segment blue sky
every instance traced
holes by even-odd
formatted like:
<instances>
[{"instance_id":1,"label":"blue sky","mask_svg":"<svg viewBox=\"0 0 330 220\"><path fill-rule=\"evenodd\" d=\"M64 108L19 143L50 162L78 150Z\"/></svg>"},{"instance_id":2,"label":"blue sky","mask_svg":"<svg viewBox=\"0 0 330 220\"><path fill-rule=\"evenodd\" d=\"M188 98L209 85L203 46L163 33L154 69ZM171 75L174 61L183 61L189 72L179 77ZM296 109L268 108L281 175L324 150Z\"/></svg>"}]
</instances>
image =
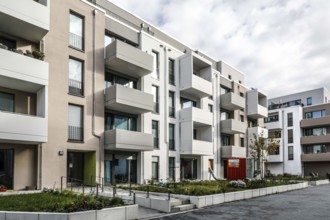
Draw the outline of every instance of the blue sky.
<instances>
[{"instance_id":1,"label":"blue sky","mask_svg":"<svg viewBox=\"0 0 330 220\"><path fill-rule=\"evenodd\" d=\"M218 60L223 60L239 70L246 75L246 84L251 87L257 88L268 94L269 98L324 86L330 89L330 1L326 0L225 0L142 0L111 0L111 1L163 30L188 45L205 53Z\"/></svg>"}]
</instances>

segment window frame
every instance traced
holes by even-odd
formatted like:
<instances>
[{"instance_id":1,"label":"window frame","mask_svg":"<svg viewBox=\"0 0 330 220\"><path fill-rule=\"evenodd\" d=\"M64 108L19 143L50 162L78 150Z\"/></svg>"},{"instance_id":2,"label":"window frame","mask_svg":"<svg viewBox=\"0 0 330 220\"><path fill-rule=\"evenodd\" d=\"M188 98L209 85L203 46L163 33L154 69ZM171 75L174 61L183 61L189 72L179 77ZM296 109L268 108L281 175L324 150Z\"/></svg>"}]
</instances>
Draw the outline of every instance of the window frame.
<instances>
[{"instance_id":1,"label":"window frame","mask_svg":"<svg viewBox=\"0 0 330 220\"><path fill-rule=\"evenodd\" d=\"M173 91L169 91L169 115L168 113L169 117L175 118L176 114L175 99L175 92ZM172 102L170 102L170 97L172 100Z\"/></svg>"},{"instance_id":2,"label":"window frame","mask_svg":"<svg viewBox=\"0 0 330 220\"><path fill-rule=\"evenodd\" d=\"M176 150L175 135L175 128L176 130L175 126L176 127L174 123L169 123L169 136L168 134L169 139L169 143L168 147L169 145L169 150L173 150L174 151ZM171 134L170 131L171 125L172 127L172 131L173 139L170 138ZM172 139L172 143L171 141Z\"/></svg>"},{"instance_id":3,"label":"window frame","mask_svg":"<svg viewBox=\"0 0 330 220\"><path fill-rule=\"evenodd\" d=\"M84 97L85 85L85 68L85 64L84 60L79 59L71 56L69 56L69 64L68 85L68 94L71 95L75 96ZM75 93L70 91L70 80L74 80L75 79L70 79L70 60L73 60L81 63L81 94ZM78 88L74 87L77 89L80 89ZM76 79L75 81L77 81Z\"/></svg>"},{"instance_id":4,"label":"window frame","mask_svg":"<svg viewBox=\"0 0 330 220\"><path fill-rule=\"evenodd\" d=\"M85 17L82 15L72 10L70 10L69 13L69 47L76 50L83 52L85 51ZM70 15L76 16L77 17L81 19L82 19L82 36L78 36L82 38L81 40L82 42L81 48L75 46L70 44L70 38L71 34L73 34L75 33L71 33L70 29L71 25L71 20Z\"/></svg>"},{"instance_id":5,"label":"window frame","mask_svg":"<svg viewBox=\"0 0 330 220\"><path fill-rule=\"evenodd\" d=\"M287 113L287 125L288 127L292 127L293 125L293 113L291 112L289 113Z\"/></svg>"},{"instance_id":6,"label":"window frame","mask_svg":"<svg viewBox=\"0 0 330 220\"><path fill-rule=\"evenodd\" d=\"M159 112L159 86L153 85L152 84L152 95L154 96L153 104L154 104L152 113L157 114L159 114L160 110ZM153 94L154 92L153 93L153 88L155 88L155 90L156 94Z\"/></svg>"},{"instance_id":7,"label":"window frame","mask_svg":"<svg viewBox=\"0 0 330 220\"><path fill-rule=\"evenodd\" d=\"M288 146L288 160L294 160L294 150L293 146ZM290 152L291 150L292 152L293 153Z\"/></svg>"},{"instance_id":8,"label":"window frame","mask_svg":"<svg viewBox=\"0 0 330 220\"><path fill-rule=\"evenodd\" d=\"M84 141L84 106L71 103L69 103L68 106L68 142L72 142L83 143ZM81 138L80 140L76 139L70 139L69 122L70 115L69 110L70 106L75 106L81 108L81 116L80 118L82 127L80 127L81 129Z\"/></svg>"},{"instance_id":9,"label":"window frame","mask_svg":"<svg viewBox=\"0 0 330 220\"><path fill-rule=\"evenodd\" d=\"M170 58L168 60L168 70L169 84L175 86L175 60ZM174 78L173 79L173 80L170 79ZM171 70L173 71L170 71Z\"/></svg>"},{"instance_id":10,"label":"window frame","mask_svg":"<svg viewBox=\"0 0 330 220\"><path fill-rule=\"evenodd\" d=\"M13 111L9 111L3 110L0 109L0 111L6 112L10 112L15 113L16 106L15 105L15 98L16 98L14 93L2 92L1 90L0 93L7 95L11 95L13 99L12 98L13 104Z\"/></svg>"},{"instance_id":11,"label":"window frame","mask_svg":"<svg viewBox=\"0 0 330 220\"><path fill-rule=\"evenodd\" d=\"M156 120L152 120L152 126L153 142L153 149L158 149L160 148L159 144L160 146L159 141L159 121ZM156 129L155 129L154 128L154 124L156 127ZM154 129L155 131L154 133Z\"/></svg>"}]
</instances>

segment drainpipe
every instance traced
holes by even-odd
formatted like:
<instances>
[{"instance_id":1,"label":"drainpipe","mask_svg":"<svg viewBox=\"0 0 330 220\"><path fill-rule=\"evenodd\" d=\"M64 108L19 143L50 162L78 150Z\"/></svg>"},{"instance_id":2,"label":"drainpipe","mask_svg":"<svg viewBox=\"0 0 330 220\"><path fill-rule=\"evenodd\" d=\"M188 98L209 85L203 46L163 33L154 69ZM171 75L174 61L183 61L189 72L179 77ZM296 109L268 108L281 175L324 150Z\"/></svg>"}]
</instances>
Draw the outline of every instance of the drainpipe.
<instances>
[{"instance_id":1,"label":"drainpipe","mask_svg":"<svg viewBox=\"0 0 330 220\"><path fill-rule=\"evenodd\" d=\"M96 27L95 29L96 23L96 19L97 11L95 8L93 11L93 49L92 47L93 55L93 62L92 69L93 73L92 82L92 97L93 101L92 112L92 135L98 139L99 141L99 171L98 176L101 177L101 161L103 150L101 139L101 136L97 135L95 131L95 107L96 103L95 99L95 95L96 91L95 92L96 73L96 58L95 52L96 48L95 43L96 45Z\"/></svg>"},{"instance_id":2,"label":"drainpipe","mask_svg":"<svg viewBox=\"0 0 330 220\"><path fill-rule=\"evenodd\" d=\"M168 61L167 52L171 50L164 46L164 81L165 79L164 88L164 113L165 117L164 130L165 131L164 136L164 141L167 147L166 150L166 155L167 161L165 162L165 166L168 167L169 156L169 152L168 133L168 116L169 118L168 109L168 87L168 70L167 63L168 65L167 59ZM170 170L166 169L166 177L169 177L169 171Z\"/></svg>"},{"instance_id":3,"label":"drainpipe","mask_svg":"<svg viewBox=\"0 0 330 220\"><path fill-rule=\"evenodd\" d=\"M38 155L39 153L38 157L39 155L39 180L37 185L40 185L38 186L37 186L39 190L40 189L42 188L42 144L39 144L39 150Z\"/></svg>"},{"instance_id":4,"label":"drainpipe","mask_svg":"<svg viewBox=\"0 0 330 220\"><path fill-rule=\"evenodd\" d=\"M284 134L285 136L284 131L284 110L282 110L282 132L283 130L282 135L282 149L283 165L283 175L285 172L285 156L284 151L285 153L284 149L285 150L284 144L285 146L285 141Z\"/></svg>"}]
</instances>

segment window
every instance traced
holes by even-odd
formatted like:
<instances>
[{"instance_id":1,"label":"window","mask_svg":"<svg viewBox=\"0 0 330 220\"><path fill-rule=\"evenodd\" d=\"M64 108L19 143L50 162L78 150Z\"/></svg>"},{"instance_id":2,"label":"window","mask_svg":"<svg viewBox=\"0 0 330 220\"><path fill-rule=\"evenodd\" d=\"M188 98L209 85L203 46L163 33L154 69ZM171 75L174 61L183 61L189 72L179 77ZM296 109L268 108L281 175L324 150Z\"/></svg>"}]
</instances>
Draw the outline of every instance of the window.
<instances>
[{"instance_id":1,"label":"window","mask_svg":"<svg viewBox=\"0 0 330 220\"><path fill-rule=\"evenodd\" d=\"M159 53L155 51L152 51L153 61L153 66L154 68L152 73L151 74L152 77L156 79L159 79Z\"/></svg>"},{"instance_id":2,"label":"window","mask_svg":"<svg viewBox=\"0 0 330 220\"><path fill-rule=\"evenodd\" d=\"M169 149L171 150L175 150L175 124L169 124Z\"/></svg>"},{"instance_id":3,"label":"window","mask_svg":"<svg viewBox=\"0 0 330 220\"><path fill-rule=\"evenodd\" d=\"M137 118L135 117L123 115L115 114L106 112L105 115L105 130L119 129L131 131L137 131Z\"/></svg>"},{"instance_id":4,"label":"window","mask_svg":"<svg viewBox=\"0 0 330 220\"><path fill-rule=\"evenodd\" d=\"M244 138L240 138L240 146L243 147L244 147Z\"/></svg>"},{"instance_id":5,"label":"window","mask_svg":"<svg viewBox=\"0 0 330 220\"><path fill-rule=\"evenodd\" d=\"M157 156L152 156L152 179L158 181L159 177L159 157Z\"/></svg>"},{"instance_id":6,"label":"window","mask_svg":"<svg viewBox=\"0 0 330 220\"><path fill-rule=\"evenodd\" d=\"M154 147L155 149L159 149L159 123L158 121L154 121L153 119L152 124L152 132L154 140Z\"/></svg>"},{"instance_id":7,"label":"window","mask_svg":"<svg viewBox=\"0 0 330 220\"><path fill-rule=\"evenodd\" d=\"M223 86L220 86L220 95L221 95L231 92L231 89L228 88Z\"/></svg>"},{"instance_id":8,"label":"window","mask_svg":"<svg viewBox=\"0 0 330 220\"><path fill-rule=\"evenodd\" d=\"M193 139L196 140L197 140L197 129L193 129Z\"/></svg>"},{"instance_id":9,"label":"window","mask_svg":"<svg viewBox=\"0 0 330 220\"><path fill-rule=\"evenodd\" d=\"M209 112L213 112L213 105L209 104L208 107Z\"/></svg>"},{"instance_id":10,"label":"window","mask_svg":"<svg viewBox=\"0 0 330 220\"><path fill-rule=\"evenodd\" d=\"M119 76L111 73L106 73L105 76L105 87L107 88L112 86L113 85L117 84L130 88L137 89L137 81L132 79L130 79L126 77Z\"/></svg>"},{"instance_id":11,"label":"window","mask_svg":"<svg viewBox=\"0 0 330 220\"><path fill-rule=\"evenodd\" d=\"M15 110L15 101L14 97L15 98L14 94L12 94L0 92L0 111L14 112Z\"/></svg>"},{"instance_id":12,"label":"window","mask_svg":"<svg viewBox=\"0 0 330 220\"><path fill-rule=\"evenodd\" d=\"M240 92L240 96L243 97L244 97L244 93Z\"/></svg>"},{"instance_id":13,"label":"window","mask_svg":"<svg viewBox=\"0 0 330 220\"><path fill-rule=\"evenodd\" d=\"M288 160L294 160L294 157L293 146L288 146Z\"/></svg>"},{"instance_id":14,"label":"window","mask_svg":"<svg viewBox=\"0 0 330 220\"><path fill-rule=\"evenodd\" d=\"M83 62L72 58L70 58L69 61L69 94L78 95L83 95Z\"/></svg>"},{"instance_id":15,"label":"window","mask_svg":"<svg viewBox=\"0 0 330 220\"><path fill-rule=\"evenodd\" d=\"M12 50L16 50L17 46L16 48L16 41L14 40L9 39L5 38L4 39L1 35L0 40L0 44L1 44L6 48L4 49Z\"/></svg>"},{"instance_id":16,"label":"window","mask_svg":"<svg viewBox=\"0 0 330 220\"><path fill-rule=\"evenodd\" d=\"M304 136L317 136L326 135L327 133L326 128L311 128L309 129L304 129Z\"/></svg>"},{"instance_id":17,"label":"window","mask_svg":"<svg viewBox=\"0 0 330 220\"><path fill-rule=\"evenodd\" d=\"M288 143L293 143L293 129L288 129Z\"/></svg>"},{"instance_id":18,"label":"window","mask_svg":"<svg viewBox=\"0 0 330 220\"><path fill-rule=\"evenodd\" d=\"M211 100L213 100L213 96L211 96L207 97Z\"/></svg>"},{"instance_id":19,"label":"window","mask_svg":"<svg viewBox=\"0 0 330 220\"><path fill-rule=\"evenodd\" d=\"M74 13L70 13L69 38L69 45L72 47L80 50L84 50L84 21L83 17L78 15Z\"/></svg>"},{"instance_id":20,"label":"window","mask_svg":"<svg viewBox=\"0 0 330 220\"><path fill-rule=\"evenodd\" d=\"M225 120L230 119L230 113L225 111L221 111L220 114L220 120Z\"/></svg>"},{"instance_id":21,"label":"window","mask_svg":"<svg viewBox=\"0 0 330 220\"><path fill-rule=\"evenodd\" d=\"M185 108L196 107L197 105L196 101L191 100L184 98L181 97L180 101L181 103L181 108L183 109Z\"/></svg>"},{"instance_id":22,"label":"window","mask_svg":"<svg viewBox=\"0 0 330 220\"><path fill-rule=\"evenodd\" d=\"M307 105L312 105L312 97L308 97L307 100Z\"/></svg>"},{"instance_id":23,"label":"window","mask_svg":"<svg viewBox=\"0 0 330 220\"><path fill-rule=\"evenodd\" d=\"M244 122L244 115L240 115L240 121L243 122Z\"/></svg>"},{"instance_id":24,"label":"window","mask_svg":"<svg viewBox=\"0 0 330 220\"><path fill-rule=\"evenodd\" d=\"M266 118L264 120L265 123L269 123L278 121L279 119L278 115L271 115Z\"/></svg>"},{"instance_id":25,"label":"window","mask_svg":"<svg viewBox=\"0 0 330 220\"><path fill-rule=\"evenodd\" d=\"M305 114L305 118L318 118L325 117L326 115L326 114L325 110L317 110L319 111L307 112Z\"/></svg>"},{"instance_id":26,"label":"window","mask_svg":"<svg viewBox=\"0 0 330 220\"><path fill-rule=\"evenodd\" d=\"M230 75L228 75L228 79L230 79L231 81L232 77L231 75Z\"/></svg>"},{"instance_id":27,"label":"window","mask_svg":"<svg viewBox=\"0 0 330 220\"><path fill-rule=\"evenodd\" d=\"M159 91L158 87L153 85L152 88L153 100L154 102L153 113L159 113Z\"/></svg>"},{"instance_id":28,"label":"window","mask_svg":"<svg viewBox=\"0 0 330 220\"><path fill-rule=\"evenodd\" d=\"M168 72L169 70L169 84L174 85L175 85L175 64L174 60L170 59L169 60L168 65L169 65L168 69L169 68Z\"/></svg>"},{"instance_id":29,"label":"window","mask_svg":"<svg viewBox=\"0 0 330 220\"><path fill-rule=\"evenodd\" d=\"M175 181L175 157L169 157L169 175L170 181Z\"/></svg>"},{"instance_id":30,"label":"window","mask_svg":"<svg viewBox=\"0 0 330 220\"><path fill-rule=\"evenodd\" d=\"M109 35L105 34L104 43L106 48L110 43L111 45L113 38Z\"/></svg>"},{"instance_id":31,"label":"window","mask_svg":"<svg viewBox=\"0 0 330 220\"><path fill-rule=\"evenodd\" d=\"M310 146L305 146L304 149L304 153L307 154L312 154L327 153L327 150L325 145L308 145Z\"/></svg>"},{"instance_id":32,"label":"window","mask_svg":"<svg viewBox=\"0 0 330 220\"><path fill-rule=\"evenodd\" d=\"M289 127L293 126L293 113L288 113L287 116L287 126Z\"/></svg>"},{"instance_id":33,"label":"window","mask_svg":"<svg viewBox=\"0 0 330 220\"><path fill-rule=\"evenodd\" d=\"M169 91L169 116L171 117L175 117L175 93L171 91Z\"/></svg>"},{"instance_id":34,"label":"window","mask_svg":"<svg viewBox=\"0 0 330 220\"><path fill-rule=\"evenodd\" d=\"M226 135L222 135L221 138L223 147L224 146L230 146L230 136Z\"/></svg>"},{"instance_id":35,"label":"window","mask_svg":"<svg viewBox=\"0 0 330 220\"><path fill-rule=\"evenodd\" d=\"M69 104L68 121L68 137L69 141L83 141L83 108L84 107L80 106Z\"/></svg>"},{"instance_id":36,"label":"window","mask_svg":"<svg viewBox=\"0 0 330 220\"><path fill-rule=\"evenodd\" d=\"M268 137L271 138L281 138L281 130L268 130Z\"/></svg>"}]
</instances>

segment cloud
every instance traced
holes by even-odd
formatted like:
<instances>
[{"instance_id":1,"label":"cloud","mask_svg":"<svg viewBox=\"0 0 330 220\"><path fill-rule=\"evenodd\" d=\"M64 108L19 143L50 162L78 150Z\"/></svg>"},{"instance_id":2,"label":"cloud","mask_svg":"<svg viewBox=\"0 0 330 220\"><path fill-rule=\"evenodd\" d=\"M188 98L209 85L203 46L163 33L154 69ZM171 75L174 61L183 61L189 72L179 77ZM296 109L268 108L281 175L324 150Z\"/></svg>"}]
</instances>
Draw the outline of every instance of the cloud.
<instances>
[{"instance_id":1,"label":"cloud","mask_svg":"<svg viewBox=\"0 0 330 220\"><path fill-rule=\"evenodd\" d=\"M190 46L203 52L218 60L223 60L246 74L246 84L251 87L258 88L267 93L269 98L324 86L329 88L330 84L330 12L330 1L318 0L269 0L265 1L259 0L251 0L247 1L241 0L184 0L180 1L170 0L111 0L116 4L146 20Z\"/></svg>"}]
</instances>

